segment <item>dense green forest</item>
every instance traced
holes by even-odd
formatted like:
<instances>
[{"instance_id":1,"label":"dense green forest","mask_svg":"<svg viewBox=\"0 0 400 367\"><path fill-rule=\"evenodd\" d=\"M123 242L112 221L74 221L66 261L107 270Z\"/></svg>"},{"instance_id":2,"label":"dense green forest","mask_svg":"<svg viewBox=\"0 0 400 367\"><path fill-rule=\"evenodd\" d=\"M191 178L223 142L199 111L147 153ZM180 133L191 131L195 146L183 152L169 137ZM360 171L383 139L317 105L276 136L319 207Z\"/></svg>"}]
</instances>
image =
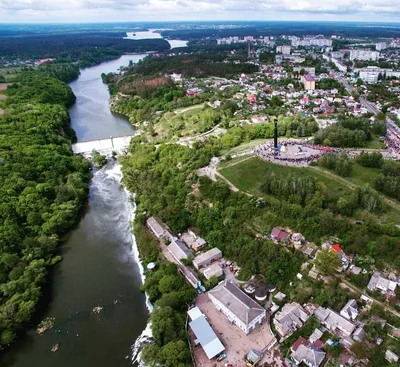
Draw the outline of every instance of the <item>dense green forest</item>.
<instances>
[{"instance_id":1,"label":"dense green forest","mask_svg":"<svg viewBox=\"0 0 400 367\"><path fill-rule=\"evenodd\" d=\"M107 33L102 31L101 33L87 33L44 35L35 35L24 37L0 37L0 54L5 59L13 59L17 58L34 59L54 57L60 62L74 62L79 61L79 66L85 67L97 64L104 61L114 59L125 53L130 53L152 51L166 51L170 49L170 45L167 41L162 39L142 40L135 40L123 39L124 33L117 34L114 32Z\"/></svg>"},{"instance_id":2,"label":"dense green forest","mask_svg":"<svg viewBox=\"0 0 400 367\"><path fill-rule=\"evenodd\" d=\"M155 308L149 317L152 324L152 331L155 342L154 344L148 344L143 348L141 356L144 362L150 366L156 364L168 367L182 367L191 366L191 355L187 343L187 337L185 329L186 313L188 306L196 296L196 292L193 289L178 272L175 264L166 262L163 262L160 268L148 275L144 284L141 289L146 292Z\"/></svg>"},{"instance_id":3,"label":"dense green forest","mask_svg":"<svg viewBox=\"0 0 400 367\"><path fill-rule=\"evenodd\" d=\"M225 63L224 60L229 60L230 57L227 51L213 52L215 53L199 52L194 54L178 55L174 57L167 56L155 57L148 57L140 61L134 67L130 73L145 75L153 75L159 73L183 73L185 77L200 76L216 76L229 78L235 75L243 73L249 74L258 71L258 66L248 63L237 64L231 63Z\"/></svg>"},{"instance_id":4,"label":"dense green forest","mask_svg":"<svg viewBox=\"0 0 400 367\"><path fill-rule=\"evenodd\" d=\"M89 162L82 157L73 155L70 144L74 134L71 128L67 109L76 99L67 85L57 79L38 73L23 73L6 91L8 98L2 103L6 113L0 120L0 315L0 347L5 346L13 341L18 331L22 329L31 318L41 295L41 289L46 280L48 267L60 260L57 251L60 236L66 233L78 220L80 212L86 201L91 174Z\"/></svg>"},{"instance_id":5,"label":"dense green forest","mask_svg":"<svg viewBox=\"0 0 400 367\"><path fill-rule=\"evenodd\" d=\"M326 146L339 147L366 147L368 142L373 139L373 134L380 136L386 135L386 125L384 119L383 121L377 120L372 123L368 118L362 117L348 117L340 115L337 123L317 132L315 135L315 143Z\"/></svg>"}]
</instances>

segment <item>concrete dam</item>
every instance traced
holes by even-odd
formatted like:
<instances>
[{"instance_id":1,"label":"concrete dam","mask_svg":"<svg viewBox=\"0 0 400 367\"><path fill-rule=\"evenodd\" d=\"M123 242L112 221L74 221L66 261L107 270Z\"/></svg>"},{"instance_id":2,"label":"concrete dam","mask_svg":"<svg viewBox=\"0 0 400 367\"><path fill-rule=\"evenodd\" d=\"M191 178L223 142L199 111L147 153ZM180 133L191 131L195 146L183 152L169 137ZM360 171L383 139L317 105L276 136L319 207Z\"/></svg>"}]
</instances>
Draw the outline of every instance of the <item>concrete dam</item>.
<instances>
[{"instance_id":1,"label":"concrete dam","mask_svg":"<svg viewBox=\"0 0 400 367\"><path fill-rule=\"evenodd\" d=\"M129 146L130 142L134 135L129 135L127 136L115 137L111 137L103 139L80 142L72 144L72 149L75 154L88 154L95 150L102 154L106 155L110 154L114 151L120 153L126 150Z\"/></svg>"}]
</instances>

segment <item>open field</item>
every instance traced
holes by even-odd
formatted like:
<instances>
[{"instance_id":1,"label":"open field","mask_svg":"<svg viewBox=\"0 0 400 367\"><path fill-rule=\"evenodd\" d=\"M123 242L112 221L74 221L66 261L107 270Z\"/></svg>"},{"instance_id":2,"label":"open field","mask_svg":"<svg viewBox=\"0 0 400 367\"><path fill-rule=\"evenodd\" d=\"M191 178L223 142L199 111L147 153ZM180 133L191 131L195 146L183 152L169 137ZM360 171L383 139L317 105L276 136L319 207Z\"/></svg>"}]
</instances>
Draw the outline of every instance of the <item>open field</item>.
<instances>
[{"instance_id":1,"label":"open field","mask_svg":"<svg viewBox=\"0 0 400 367\"><path fill-rule=\"evenodd\" d=\"M256 139L249 142L246 142L240 145L229 150L224 151L221 153L232 155L240 153L251 150L257 147L258 145L267 143L267 142L273 140L271 139Z\"/></svg>"},{"instance_id":2,"label":"open field","mask_svg":"<svg viewBox=\"0 0 400 367\"><path fill-rule=\"evenodd\" d=\"M175 136L189 136L196 135L200 133L199 129L201 122L194 118L190 119L203 110L204 103L199 105L197 105L185 108L178 109L172 112L168 112L164 114L160 120L155 126L155 131L159 138L165 139L168 135Z\"/></svg>"},{"instance_id":3,"label":"open field","mask_svg":"<svg viewBox=\"0 0 400 367\"><path fill-rule=\"evenodd\" d=\"M286 176L290 174L294 176L311 175L319 182L325 186L328 190L343 194L344 196L350 189L344 185L339 184L330 177L322 172L317 172L311 168L282 166L265 161L257 157L252 157L248 159L245 157L241 157L236 161L234 160L226 162L220 168L220 173L241 190L257 196L264 195L260 190L260 186L263 184L264 178L267 172L273 172L279 176Z\"/></svg>"}]
</instances>

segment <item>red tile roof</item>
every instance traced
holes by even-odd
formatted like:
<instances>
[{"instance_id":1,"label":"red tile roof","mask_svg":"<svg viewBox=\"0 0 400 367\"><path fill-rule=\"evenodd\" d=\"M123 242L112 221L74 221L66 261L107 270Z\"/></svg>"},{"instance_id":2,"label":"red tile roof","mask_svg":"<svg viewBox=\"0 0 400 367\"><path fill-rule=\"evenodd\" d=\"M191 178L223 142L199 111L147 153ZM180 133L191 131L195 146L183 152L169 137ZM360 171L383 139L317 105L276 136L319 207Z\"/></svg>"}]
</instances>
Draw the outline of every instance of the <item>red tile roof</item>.
<instances>
[{"instance_id":1,"label":"red tile roof","mask_svg":"<svg viewBox=\"0 0 400 367\"><path fill-rule=\"evenodd\" d=\"M332 246L332 251L333 249L336 253L340 254L338 253L342 252L342 250L339 244L336 244Z\"/></svg>"},{"instance_id":2,"label":"red tile roof","mask_svg":"<svg viewBox=\"0 0 400 367\"><path fill-rule=\"evenodd\" d=\"M295 352L298 348L301 345L309 346L307 345L309 345L309 341L302 337L299 337L296 342L292 345L291 349Z\"/></svg>"},{"instance_id":3,"label":"red tile roof","mask_svg":"<svg viewBox=\"0 0 400 367\"><path fill-rule=\"evenodd\" d=\"M279 241L288 237L289 237L289 233L286 232L276 227L274 227L271 233L271 237L276 240Z\"/></svg>"}]
</instances>

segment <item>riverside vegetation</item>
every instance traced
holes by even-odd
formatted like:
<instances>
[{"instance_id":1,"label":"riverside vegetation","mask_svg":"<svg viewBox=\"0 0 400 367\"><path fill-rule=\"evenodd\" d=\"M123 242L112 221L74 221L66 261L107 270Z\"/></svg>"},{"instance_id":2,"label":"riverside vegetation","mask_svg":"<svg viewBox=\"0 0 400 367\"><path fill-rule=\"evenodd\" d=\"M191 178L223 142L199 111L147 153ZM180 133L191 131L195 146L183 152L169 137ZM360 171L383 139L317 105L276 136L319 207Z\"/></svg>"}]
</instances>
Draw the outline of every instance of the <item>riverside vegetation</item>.
<instances>
[{"instance_id":1,"label":"riverside vegetation","mask_svg":"<svg viewBox=\"0 0 400 367\"><path fill-rule=\"evenodd\" d=\"M67 84L55 78L47 76L45 72L21 73L15 82L6 91L7 98L1 103L5 113L0 120L0 309L0 348L10 344L31 319L34 314L45 283L49 267L62 259L57 254L57 249L60 239L79 219L81 210L86 202L91 175L89 162L81 156L73 155L70 144L76 135L71 128L67 108L74 103L75 97Z\"/></svg>"}]
</instances>

